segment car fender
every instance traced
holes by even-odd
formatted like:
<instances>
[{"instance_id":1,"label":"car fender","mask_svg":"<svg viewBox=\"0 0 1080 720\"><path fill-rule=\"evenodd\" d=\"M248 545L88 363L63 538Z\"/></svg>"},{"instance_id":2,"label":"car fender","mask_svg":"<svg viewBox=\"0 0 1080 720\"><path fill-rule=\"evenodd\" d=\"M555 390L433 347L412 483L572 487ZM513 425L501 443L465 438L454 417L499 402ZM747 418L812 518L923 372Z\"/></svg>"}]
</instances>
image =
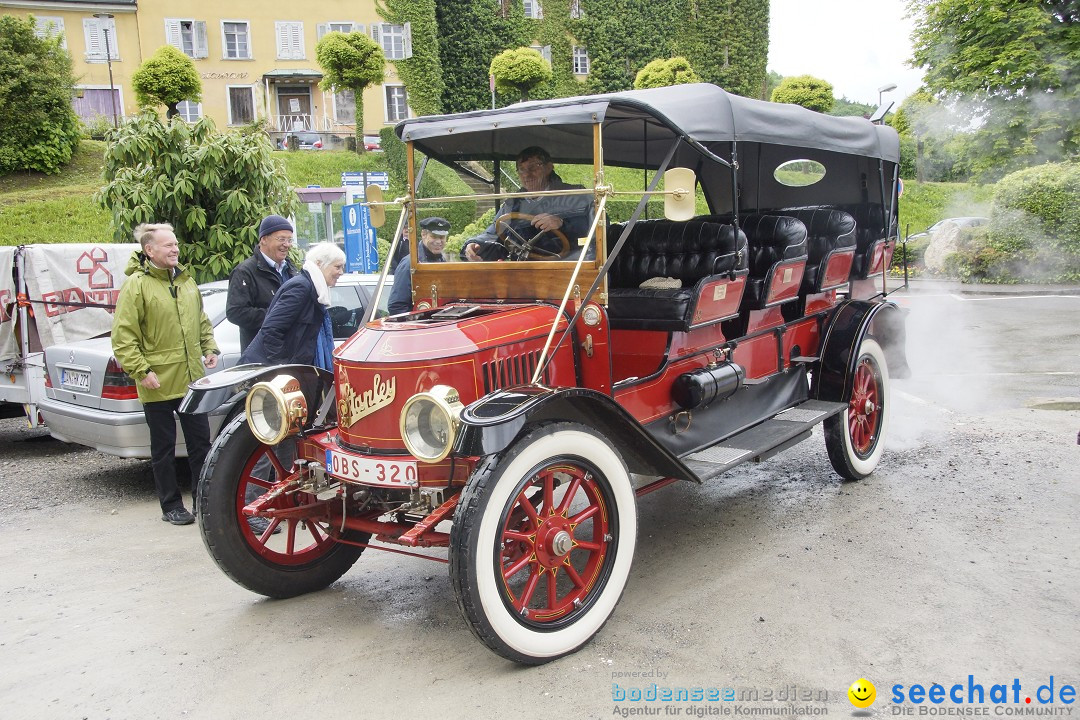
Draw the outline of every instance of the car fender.
<instances>
[{"instance_id":1,"label":"car fender","mask_svg":"<svg viewBox=\"0 0 1080 720\"><path fill-rule=\"evenodd\" d=\"M252 386L259 382L271 379L281 374L288 374L298 380L307 401L309 412L309 421L313 419L326 389L333 386L333 375L325 370L314 366L298 364L287 364L271 366L247 364L236 366L204 377L190 384L179 408L179 412L195 414L221 415L231 417L243 411L245 399Z\"/></svg>"},{"instance_id":2,"label":"car fender","mask_svg":"<svg viewBox=\"0 0 1080 720\"><path fill-rule=\"evenodd\" d=\"M517 438L538 425L558 421L575 421L600 431L626 463L631 473L680 478L699 482L695 474L677 457L661 445L623 408L610 397L596 391L582 388L553 389L534 386L522 386L498 391L476 401L463 410L460 418L462 426L455 443L455 452L462 455L483 456L502 452L512 445Z\"/></svg>"},{"instance_id":3,"label":"car fender","mask_svg":"<svg viewBox=\"0 0 1080 720\"><path fill-rule=\"evenodd\" d=\"M906 360L904 311L891 302L873 302L861 300L851 300L839 305L826 328L818 367L814 373L811 396L820 400L846 402L850 401L850 379L855 370L860 344L865 336L870 335L880 344L885 355L890 376L900 378L911 376Z\"/></svg>"}]
</instances>

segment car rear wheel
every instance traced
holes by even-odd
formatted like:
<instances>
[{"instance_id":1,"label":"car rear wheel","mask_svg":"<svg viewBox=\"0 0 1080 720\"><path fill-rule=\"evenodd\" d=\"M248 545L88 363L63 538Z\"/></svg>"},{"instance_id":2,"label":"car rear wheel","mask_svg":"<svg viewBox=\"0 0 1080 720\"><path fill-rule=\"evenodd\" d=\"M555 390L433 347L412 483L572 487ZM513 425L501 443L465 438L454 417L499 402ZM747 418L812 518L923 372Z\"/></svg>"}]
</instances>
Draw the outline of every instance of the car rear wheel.
<instances>
[{"instance_id":1,"label":"car rear wheel","mask_svg":"<svg viewBox=\"0 0 1080 720\"><path fill-rule=\"evenodd\" d=\"M603 438L584 426L560 422L533 430L506 452L482 462L465 487L456 514L450 541L450 574L460 607L474 634L498 655L526 664L542 664L579 649L597 633L610 616L625 587L636 543L636 502L630 478L620 457Z\"/></svg>"},{"instance_id":2,"label":"car rear wheel","mask_svg":"<svg viewBox=\"0 0 1080 720\"><path fill-rule=\"evenodd\" d=\"M889 376L884 354L878 342L866 336L860 343L858 360L850 381L850 399L844 411L826 420L824 424L826 447L833 466L837 473L849 480L860 480L873 472L879 463L884 445L884 439L888 424L889 396Z\"/></svg>"},{"instance_id":3,"label":"car rear wheel","mask_svg":"<svg viewBox=\"0 0 1080 720\"><path fill-rule=\"evenodd\" d=\"M285 476L287 472L270 447L259 442L248 427L245 415L241 414L229 423L213 444L199 487L197 515L204 543L218 567L237 583L254 592L274 598L287 598L325 588L341 577L358 559L364 548L337 541L329 524L324 518L310 517L274 518L258 533L242 512L244 506L255 497L264 493L274 484L274 475ZM282 493L268 506L280 510L294 509L317 500L304 492ZM340 537L352 543L366 543L371 537L365 533L348 531ZM273 476L262 470L272 466Z\"/></svg>"}]
</instances>

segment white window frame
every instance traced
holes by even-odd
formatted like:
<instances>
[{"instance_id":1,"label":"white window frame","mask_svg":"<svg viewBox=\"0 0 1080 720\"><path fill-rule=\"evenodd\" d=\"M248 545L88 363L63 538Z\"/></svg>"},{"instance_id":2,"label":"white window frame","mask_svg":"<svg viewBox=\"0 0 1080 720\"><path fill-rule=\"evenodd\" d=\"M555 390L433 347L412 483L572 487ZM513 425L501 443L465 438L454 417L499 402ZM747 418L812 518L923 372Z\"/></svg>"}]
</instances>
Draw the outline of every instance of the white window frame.
<instances>
[{"instance_id":1,"label":"white window frame","mask_svg":"<svg viewBox=\"0 0 1080 720\"><path fill-rule=\"evenodd\" d=\"M85 63L106 63L103 32L109 35L109 52L111 61L116 62L121 61L118 45L115 24L115 18L105 18L83 17L84 40L86 44Z\"/></svg>"},{"instance_id":2,"label":"white window frame","mask_svg":"<svg viewBox=\"0 0 1080 720\"><path fill-rule=\"evenodd\" d=\"M249 60L253 58L251 31L251 26L250 21L238 19L222 19L220 23L222 47L222 60ZM226 24L244 25L247 51L247 55L238 55L234 57L228 55L228 40L226 32Z\"/></svg>"},{"instance_id":3,"label":"white window frame","mask_svg":"<svg viewBox=\"0 0 1080 720\"><path fill-rule=\"evenodd\" d=\"M587 48L583 46L573 46L572 51L572 62L573 74L581 76L588 75L591 69L591 63L587 52ZM584 69L581 69L582 65Z\"/></svg>"},{"instance_id":4,"label":"white window frame","mask_svg":"<svg viewBox=\"0 0 1080 720\"><path fill-rule=\"evenodd\" d=\"M202 103L193 103L187 99L177 104L178 114L186 123L192 124L203 117L204 117ZM194 120L191 120L184 116L179 107L182 103L187 103L196 107L197 114Z\"/></svg>"},{"instance_id":5,"label":"white window frame","mask_svg":"<svg viewBox=\"0 0 1080 720\"><path fill-rule=\"evenodd\" d=\"M192 18L164 18L166 43L171 45L193 59L204 59L208 57L208 41L205 21L199 21ZM190 55L183 46L183 26L186 22L191 25L192 50Z\"/></svg>"},{"instance_id":6,"label":"white window frame","mask_svg":"<svg viewBox=\"0 0 1080 720\"><path fill-rule=\"evenodd\" d=\"M387 60L404 60L412 57L411 23L407 22L403 26L390 23L372 23L370 27L370 35L381 47ZM400 54L394 47L394 37L401 36L401 47ZM386 47L389 39L390 48Z\"/></svg>"},{"instance_id":7,"label":"white window frame","mask_svg":"<svg viewBox=\"0 0 1080 720\"><path fill-rule=\"evenodd\" d=\"M395 124L400 121L412 117L412 111L408 104L408 94L403 84L383 84L384 116L384 124L391 125ZM390 119L390 89L399 88L405 93L405 116L401 118Z\"/></svg>"},{"instance_id":8,"label":"white window frame","mask_svg":"<svg viewBox=\"0 0 1080 720\"><path fill-rule=\"evenodd\" d=\"M256 91L256 87L250 84L232 85L225 85L225 95L228 120L228 125L232 126L237 125L246 125L246 123L239 123L235 122L233 117L232 94L232 90L240 88L249 90L251 97L252 121L258 120Z\"/></svg>"},{"instance_id":9,"label":"white window frame","mask_svg":"<svg viewBox=\"0 0 1080 720\"><path fill-rule=\"evenodd\" d=\"M67 49L67 40L64 28L64 18L59 16L39 16L35 15L35 35L40 38L45 38L52 37L57 35L61 35L61 47Z\"/></svg>"},{"instance_id":10,"label":"white window frame","mask_svg":"<svg viewBox=\"0 0 1080 720\"><path fill-rule=\"evenodd\" d=\"M570 0L569 11L570 18L575 19L580 19L583 15L581 3L581 0Z\"/></svg>"},{"instance_id":11,"label":"white window frame","mask_svg":"<svg viewBox=\"0 0 1080 720\"><path fill-rule=\"evenodd\" d=\"M545 60L550 64L552 63L551 45L542 46L534 44L530 46L530 48L536 50L542 57Z\"/></svg>"},{"instance_id":12,"label":"white window frame","mask_svg":"<svg viewBox=\"0 0 1080 720\"><path fill-rule=\"evenodd\" d=\"M276 58L280 60L306 60L306 49L304 39L304 21L275 21L275 34Z\"/></svg>"},{"instance_id":13,"label":"white window frame","mask_svg":"<svg viewBox=\"0 0 1080 720\"><path fill-rule=\"evenodd\" d=\"M543 10L541 0L522 0L525 17L533 19L544 19Z\"/></svg>"}]
</instances>

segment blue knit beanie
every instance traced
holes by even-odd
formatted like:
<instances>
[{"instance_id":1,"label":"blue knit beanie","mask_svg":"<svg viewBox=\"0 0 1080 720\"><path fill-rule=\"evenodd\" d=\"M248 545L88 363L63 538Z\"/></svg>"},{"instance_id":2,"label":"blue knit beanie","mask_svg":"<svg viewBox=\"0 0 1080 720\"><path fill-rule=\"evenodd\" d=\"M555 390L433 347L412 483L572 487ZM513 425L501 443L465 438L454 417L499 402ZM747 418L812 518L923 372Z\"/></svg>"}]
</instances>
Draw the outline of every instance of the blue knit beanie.
<instances>
[{"instance_id":1,"label":"blue knit beanie","mask_svg":"<svg viewBox=\"0 0 1080 720\"><path fill-rule=\"evenodd\" d=\"M280 230L294 231L293 227L289 220L279 215L269 215L262 220L259 226L258 237L261 238Z\"/></svg>"}]
</instances>

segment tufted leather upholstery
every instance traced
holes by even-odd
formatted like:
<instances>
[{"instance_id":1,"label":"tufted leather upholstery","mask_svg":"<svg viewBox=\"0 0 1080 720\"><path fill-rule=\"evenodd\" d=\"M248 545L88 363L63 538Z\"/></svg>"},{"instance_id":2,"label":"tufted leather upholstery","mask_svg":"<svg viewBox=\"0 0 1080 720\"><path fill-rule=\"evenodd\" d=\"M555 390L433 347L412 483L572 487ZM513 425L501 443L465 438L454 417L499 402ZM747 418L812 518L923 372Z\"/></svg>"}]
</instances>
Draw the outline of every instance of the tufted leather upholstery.
<instances>
[{"instance_id":1,"label":"tufted leather upholstery","mask_svg":"<svg viewBox=\"0 0 1080 720\"><path fill-rule=\"evenodd\" d=\"M712 276L745 274L748 262L746 236L732 225L695 219L685 222L662 220L638 221L610 270L608 311L612 327L669 330L688 330L701 282ZM640 289L639 284L654 277L673 277L682 281L682 287L674 289ZM613 244L622 233L625 225L619 224L608 227L608 241Z\"/></svg>"},{"instance_id":2,"label":"tufted leather upholstery","mask_svg":"<svg viewBox=\"0 0 1080 720\"><path fill-rule=\"evenodd\" d=\"M768 291L768 283L771 279L771 271L781 260L805 259L807 254L807 231L802 222L794 217L754 213L744 216L741 221L742 228L746 235L750 249L750 272L743 298L743 308L760 308Z\"/></svg>"},{"instance_id":3,"label":"tufted leather upholstery","mask_svg":"<svg viewBox=\"0 0 1080 720\"><path fill-rule=\"evenodd\" d=\"M856 239L856 252L851 274L851 279L861 279L866 278L870 270L870 263L873 256L875 246L879 243L884 243L887 236L884 227L884 212L882 207L876 203L867 205L847 206L842 208L854 216L857 224ZM894 235L896 226L894 221L891 230L889 236Z\"/></svg>"},{"instance_id":4,"label":"tufted leather upholstery","mask_svg":"<svg viewBox=\"0 0 1080 720\"><path fill-rule=\"evenodd\" d=\"M772 212L793 217L801 221L807 228L808 259L801 292L818 292L822 289L820 283L831 253L856 247L856 221L849 213L826 207L804 207L778 210Z\"/></svg>"}]
</instances>

